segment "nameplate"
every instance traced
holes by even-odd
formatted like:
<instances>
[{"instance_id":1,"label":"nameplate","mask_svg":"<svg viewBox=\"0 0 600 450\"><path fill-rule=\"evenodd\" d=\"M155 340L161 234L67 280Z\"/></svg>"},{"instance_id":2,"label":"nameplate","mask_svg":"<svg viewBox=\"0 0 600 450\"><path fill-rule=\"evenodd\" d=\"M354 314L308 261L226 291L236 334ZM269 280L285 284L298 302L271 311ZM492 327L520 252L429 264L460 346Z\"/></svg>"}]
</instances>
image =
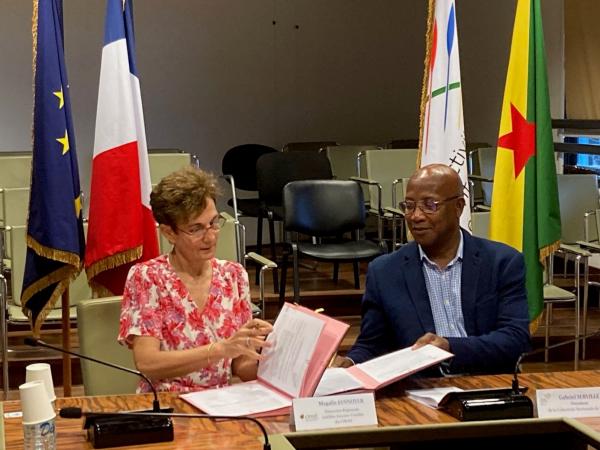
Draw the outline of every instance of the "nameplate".
<instances>
[{"instance_id":1,"label":"nameplate","mask_svg":"<svg viewBox=\"0 0 600 450\"><path fill-rule=\"evenodd\" d=\"M593 387L589 388L549 389L537 389L536 394L538 418L563 417L575 418L578 417L593 417L600 416L600 387Z\"/></svg>"},{"instance_id":2,"label":"nameplate","mask_svg":"<svg viewBox=\"0 0 600 450\"><path fill-rule=\"evenodd\" d=\"M321 397L295 398L292 402L292 425L296 431L301 431L362 426L372 426L378 424L374 397L374 393L364 393L362 394L340 395Z\"/></svg>"}]
</instances>

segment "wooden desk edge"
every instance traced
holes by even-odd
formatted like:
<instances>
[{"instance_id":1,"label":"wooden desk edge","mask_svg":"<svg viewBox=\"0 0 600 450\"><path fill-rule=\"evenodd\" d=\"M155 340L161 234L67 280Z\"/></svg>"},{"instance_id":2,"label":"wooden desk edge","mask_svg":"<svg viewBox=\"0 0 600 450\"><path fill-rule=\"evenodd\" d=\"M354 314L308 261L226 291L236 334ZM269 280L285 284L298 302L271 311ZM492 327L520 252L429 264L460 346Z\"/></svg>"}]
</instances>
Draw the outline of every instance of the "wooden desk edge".
<instances>
[{"instance_id":1,"label":"wooden desk edge","mask_svg":"<svg viewBox=\"0 0 600 450\"><path fill-rule=\"evenodd\" d=\"M580 420L573 418L568 418L564 417L566 418L562 418L564 422L583 435L588 437L594 440L600 444L600 432L599 432L590 426Z\"/></svg>"},{"instance_id":2,"label":"wooden desk edge","mask_svg":"<svg viewBox=\"0 0 600 450\"><path fill-rule=\"evenodd\" d=\"M4 421L4 403L0 401L0 450L5 450L6 446L5 440Z\"/></svg>"},{"instance_id":3,"label":"wooden desk edge","mask_svg":"<svg viewBox=\"0 0 600 450\"><path fill-rule=\"evenodd\" d=\"M406 441L411 433L413 441L416 434L429 438L432 430L443 430L453 434L465 432L465 427L470 427L468 433L476 433L478 429L473 424L489 427L493 422L471 422L457 423L454 418L405 398L397 396L396 392L390 392L378 398L378 416L380 420L380 428L344 429L297 433L289 432L288 418L284 416L264 419L270 441L278 446L273 449L291 450L295 445L302 449L299 437L306 439L304 446L310 444L309 437L314 443L319 439L322 447L324 438L334 440L336 445L352 436L351 447L355 447L357 438L381 440L391 439L394 432L398 436L403 435ZM213 449L216 441L212 438L225 435L245 438L230 440L232 444L242 443L248 448L259 448L261 438L257 428L232 422L194 421L194 425L176 423L178 438L188 446L178 448ZM600 386L600 370L593 371L523 374L522 381L531 388L529 395L533 396L536 389L594 386ZM125 395L61 398L57 400L57 407L76 406L91 410L126 410L147 407L151 399L150 394L129 394ZM440 387L454 385L467 389L505 386L510 384L511 374L500 375L420 380L399 387L401 391L409 387L425 388L435 386ZM560 430L566 431L571 430L579 440L589 439L600 449L600 418L583 418L579 419L519 419L518 421L531 421L549 427L551 423ZM19 401L11 401L0 403L0 449L18 448L12 440L14 436L22 439L21 424L12 419L7 423L3 413L19 410ZM177 393L160 393L161 404L175 407L179 412L197 412L194 407L179 398ZM90 448L89 443L82 445L81 422L74 422L68 425L71 434L66 436L76 436L77 443L69 448ZM190 436L199 433L206 437L201 442L194 439L185 441ZM58 419L59 426L67 428L67 421ZM157 444L156 448L172 448ZM517 422L500 421L505 424Z\"/></svg>"},{"instance_id":4,"label":"wooden desk edge","mask_svg":"<svg viewBox=\"0 0 600 450\"><path fill-rule=\"evenodd\" d=\"M283 433L269 436L269 440L272 450L291 450L309 448L314 448L317 443L322 446L334 445L339 446L374 446L389 445L393 443L411 443L419 440L420 436L425 437L444 436L440 439L484 438L495 432L497 436L511 436L517 428L529 434L538 434L542 435L549 431L574 432L594 448L600 448L600 433L576 419L568 418L531 418L529 419L516 419L428 424L376 427L349 429L330 429L300 432Z\"/></svg>"}]
</instances>

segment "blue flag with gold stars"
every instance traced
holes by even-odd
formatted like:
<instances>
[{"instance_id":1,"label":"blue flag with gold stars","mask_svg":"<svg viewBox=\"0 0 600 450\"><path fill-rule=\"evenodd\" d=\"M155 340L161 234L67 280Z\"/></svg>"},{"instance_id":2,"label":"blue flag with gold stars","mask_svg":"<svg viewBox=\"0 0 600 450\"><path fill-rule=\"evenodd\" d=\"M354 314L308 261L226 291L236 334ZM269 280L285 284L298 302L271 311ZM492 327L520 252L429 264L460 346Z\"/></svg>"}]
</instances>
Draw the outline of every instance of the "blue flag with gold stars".
<instances>
[{"instance_id":1,"label":"blue flag with gold stars","mask_svg":"<svg viewBox=\"0 0 600 450\"><path fill-rule=\"evenodd\" d=\"M81 212L80 185L69 97L69 88L65 63L62 18L62 0L35 0L33 7L33 60L34 82L33 151L31 187L27 235L27 250L22 295L23 312L29 316L34 335L38 335L41 326L49 311L81 270L85 244Z\"/></svg>"}]
</instances>

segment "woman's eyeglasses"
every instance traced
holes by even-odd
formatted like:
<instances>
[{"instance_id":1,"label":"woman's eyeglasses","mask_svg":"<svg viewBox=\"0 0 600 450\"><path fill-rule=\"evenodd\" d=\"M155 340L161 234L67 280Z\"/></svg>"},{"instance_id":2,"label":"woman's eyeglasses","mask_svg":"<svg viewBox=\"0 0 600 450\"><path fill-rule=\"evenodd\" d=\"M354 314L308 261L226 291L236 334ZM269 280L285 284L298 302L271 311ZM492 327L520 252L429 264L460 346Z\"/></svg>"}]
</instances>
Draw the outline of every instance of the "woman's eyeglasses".
<instances>
[{"instance_id":1,"label":"woman's eyeglasses","mask_svg":"<svg viewBox=\"0 0 600 450\"><path fill-rule=\"evenodd\" d=\"M227 218L220 216L214 218L208 225L198 224L191 225L188 230L177 227L175 228L180 231L194 238L199 239L204 237L209 230L214 232L218 232L225 224Z\"/></svg>"}]
</instances>

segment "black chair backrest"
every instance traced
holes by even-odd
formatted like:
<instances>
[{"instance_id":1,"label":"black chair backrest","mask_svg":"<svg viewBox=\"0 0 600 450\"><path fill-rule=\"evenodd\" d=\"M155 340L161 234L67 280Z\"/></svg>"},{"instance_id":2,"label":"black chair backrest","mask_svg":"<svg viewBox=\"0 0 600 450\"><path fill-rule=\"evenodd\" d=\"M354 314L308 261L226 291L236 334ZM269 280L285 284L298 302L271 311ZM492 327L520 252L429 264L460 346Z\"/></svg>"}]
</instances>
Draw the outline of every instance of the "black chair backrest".
<instances>
[{"instance_id":1,"label":"black chair backrest","mask_svg":"<svg viewBox=\"0 0 600 450\"><path fill-rule=\"evenodd\" d=\"M270 153L277 152L277 150L268 146L257 144L242 144L234 147L228 150L223 157L222 162L222 171L223 175L230 175L234 177L236 188L249 191L257 191L256 169L255 169L257 160L263 155Z\"/></svg>"},{"instance_id":2,"label":"black chair backrest","mask_svg":"<svg viewBox=\"0 0 600 450\"><path fill-rule=\"evenodd\" d=\"M257 182L257 186L259 193L259 197L264 204L268 206L282 206L282 194L284 186L291 181L303 180L328 179L332 178L331 164L325 154L317 153L308 151L306 152L280 152L267 154L260 157L256 164Z\"/></svg>"},{"instance_id":3,"label":"black chair backrest","mask_svg":"<svg viewBox=\"0 0 600 450\"><path fill-rule=\"evenodd\" d=\"M284 222L286 231L294 231L313 236L330 236L342 234L346 232L364 228L366 215L362 190L359 184L353 181L345 180L309 180L289 182L283 189L284 215Z\"/></svg>"},{"instance_id":4,"label":"black chair backrest","mask_svg":"<svg viewBox=\"0 0 600 450\"><path fill-rule=\"evenodd\" d=\"M292 142L285 144L282 150L284 152L309 151L317 152L329 146L336 146L339 144L334 141L305 141L301 142Z\"/></svg>"},{"instance_id":5,"label":"black chair backrest","mask_svg":"<svg viewBox=\"0 0 600 450\"><path fill-rule=\"evenodd\" d=\"M410 148L408 149L414 148L418 148L419 144L419 140L417 139L395 139L388 143L386 147L389 148L393 149Z\"/></svg>"}]
</instances>

